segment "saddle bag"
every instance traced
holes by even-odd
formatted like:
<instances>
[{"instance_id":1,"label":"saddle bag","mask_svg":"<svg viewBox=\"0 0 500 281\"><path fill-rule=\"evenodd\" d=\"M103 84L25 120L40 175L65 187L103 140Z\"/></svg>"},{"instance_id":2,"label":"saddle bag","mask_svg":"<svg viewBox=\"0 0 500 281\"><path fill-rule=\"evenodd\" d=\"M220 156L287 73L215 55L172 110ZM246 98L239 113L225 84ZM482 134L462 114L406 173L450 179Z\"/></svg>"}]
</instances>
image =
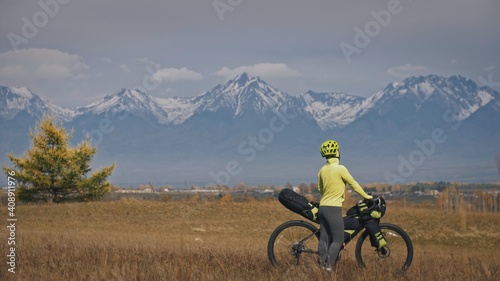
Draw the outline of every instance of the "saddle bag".
<instances>
[{"instance_id":1,"label":"saddle bag","mask_svg":"<svg viewBox=\"0 0 500 281\"><path fill-rule=\"evenodd\" d=\"M317 223L319 222L318 217L318 210L319 204L315 202L310 202L303 196L295 192L292 189L286 188L281 190L278 196L278 199L282 205L293 212L298 214L312 221Z\"/></svg>"}]
</instances>

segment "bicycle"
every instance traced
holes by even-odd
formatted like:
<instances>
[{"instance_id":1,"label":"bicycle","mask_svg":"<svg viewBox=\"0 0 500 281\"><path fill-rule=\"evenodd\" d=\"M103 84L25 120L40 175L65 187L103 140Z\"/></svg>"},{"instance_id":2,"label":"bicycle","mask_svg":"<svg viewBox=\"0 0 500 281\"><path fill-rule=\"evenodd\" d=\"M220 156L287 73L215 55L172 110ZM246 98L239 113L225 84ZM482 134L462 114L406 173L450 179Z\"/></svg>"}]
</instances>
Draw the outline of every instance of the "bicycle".
<instances>
[{"instance_id":1,"label":"bicycle","mask_svg":"<svg viewBox=\"0 0 500 281\"><path fill-rule=\"evenodd\" d=\"M368 265L380 268L385 267L391 269L406 271L411 264L413 257L413 245L411 240L407 233L399 226L389 223L380 223L379 226L383 236L388 243L379 249L372 246L368 231L364 227L364 222L360 219L361 222L357 228L349 230L349 235L345 235L344 242L344 247L359 234L360 235L356 243L355 254L356 260L359 267L364 268ZM318 264L318 246L320 233L318 228L314 225L306 221L300 220L292 220L283 223L276 228L272 233L268 242L268 258L273 266L286 266L304 264L308 265L313 264ZM344 223L346 219L352 216L344 216Z\"/></svg>"}]
</instances>

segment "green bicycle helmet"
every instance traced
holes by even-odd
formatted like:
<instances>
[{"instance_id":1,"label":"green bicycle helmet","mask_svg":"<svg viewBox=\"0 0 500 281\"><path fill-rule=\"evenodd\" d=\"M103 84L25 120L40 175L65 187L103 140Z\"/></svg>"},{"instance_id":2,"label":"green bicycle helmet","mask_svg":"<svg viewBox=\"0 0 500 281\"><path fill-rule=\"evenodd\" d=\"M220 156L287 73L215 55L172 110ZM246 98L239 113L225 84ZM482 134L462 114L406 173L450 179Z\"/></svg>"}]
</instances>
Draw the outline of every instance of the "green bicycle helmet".
<instances>
[{"instance_id":1,"label":"green bicycle helmet","mask_svg":"<svg viewBox=\"0 0 500 281\"><path fill-rule=\"evenodd\" d=\"M338 143L334 140L328 140L324 142L323 142L320 148L320 150L322 157L334 157L339 158L340 154L339 151L339 147Z\"/></svg>"}]
</instances>

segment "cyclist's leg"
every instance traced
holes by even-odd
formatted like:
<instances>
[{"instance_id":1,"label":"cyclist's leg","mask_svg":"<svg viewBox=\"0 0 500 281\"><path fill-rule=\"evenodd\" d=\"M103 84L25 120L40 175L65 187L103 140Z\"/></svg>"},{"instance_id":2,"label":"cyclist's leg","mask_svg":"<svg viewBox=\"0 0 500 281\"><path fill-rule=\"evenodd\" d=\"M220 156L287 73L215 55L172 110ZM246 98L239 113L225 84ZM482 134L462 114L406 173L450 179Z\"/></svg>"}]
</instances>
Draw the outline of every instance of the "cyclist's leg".
<instances>
[{"instance_id":1,"label":"cyclist's leg","mask_svg":"<svg viewBox=\"0 0 500 281\"><path fill-rule=\"evenodd\" d=\"M320 206L319 211L319 216L321 228L320 229L320 242L318 250L321 262L325 263L325 262L333 266L342 247L344 240L344 225L342 215L342 208L340 207Z\"/></svg>"},{"instance_id":2,"label":"cyclist's leg","mask_svg":"<svg viewBox=\"0 0 500 281\"><path fill-rule=\"evenodd\" d=\"M328 253L330 262L333 266L337 259L338 255L342 248L344 240L344 225L342 215L342 211L341 207L332 207L333 209L328 217L329 223L331 230L330 229L332 240Z\"/></svg>"},{"instance_id":3,"label":"cyclist's leg","mask_svg":"<svg viewBox=\"0 0 500 281\"><path fill-rule=\"evenodd\" d=\"M319 261L321 266L326 266L327 261L328 257L328 250L330 243L330 237L328 225L326 220L324 216L323 217L322 207L320 207L318 213L318 217L320 225L320 236L319 240L318 249Z\"/></svg>"}]
</instances>

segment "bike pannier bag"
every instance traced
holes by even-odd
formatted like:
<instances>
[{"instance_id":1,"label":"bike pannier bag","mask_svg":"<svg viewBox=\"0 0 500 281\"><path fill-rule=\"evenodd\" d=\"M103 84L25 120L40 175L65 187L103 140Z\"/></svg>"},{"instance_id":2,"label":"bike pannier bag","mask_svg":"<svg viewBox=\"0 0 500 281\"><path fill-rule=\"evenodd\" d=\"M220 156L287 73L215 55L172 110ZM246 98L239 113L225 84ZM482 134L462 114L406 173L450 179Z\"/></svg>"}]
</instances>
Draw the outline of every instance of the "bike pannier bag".
<instances>
[{"instance_id":1,"label":"bike pannier bag","mask_svg":"<svg viewBox=\"0 0 500 281\"><path fill-rule=\"evenodd\" d=\"M381 230L379 226L379 220L375 219L367 221L364 222L364 226L367 232L369 233L371 245L376 248L380 249L386 245L387 245L387 242L383 236Z\"/></svg>"},{"instance_id":2,"label":"bike pannier bag","mask_svg":"<svg viewBox=\"0 0 500 281\"><path fill-rule=\"evenodd\" d=\"M318 206L312 202L310 202L303 196L295 192L291 189L285 188L278 194L278 199L282 205L293 212L298 214L314 222L318 222L318 216L317 218L318 210Z\"/></svg>"}]
</instances>

